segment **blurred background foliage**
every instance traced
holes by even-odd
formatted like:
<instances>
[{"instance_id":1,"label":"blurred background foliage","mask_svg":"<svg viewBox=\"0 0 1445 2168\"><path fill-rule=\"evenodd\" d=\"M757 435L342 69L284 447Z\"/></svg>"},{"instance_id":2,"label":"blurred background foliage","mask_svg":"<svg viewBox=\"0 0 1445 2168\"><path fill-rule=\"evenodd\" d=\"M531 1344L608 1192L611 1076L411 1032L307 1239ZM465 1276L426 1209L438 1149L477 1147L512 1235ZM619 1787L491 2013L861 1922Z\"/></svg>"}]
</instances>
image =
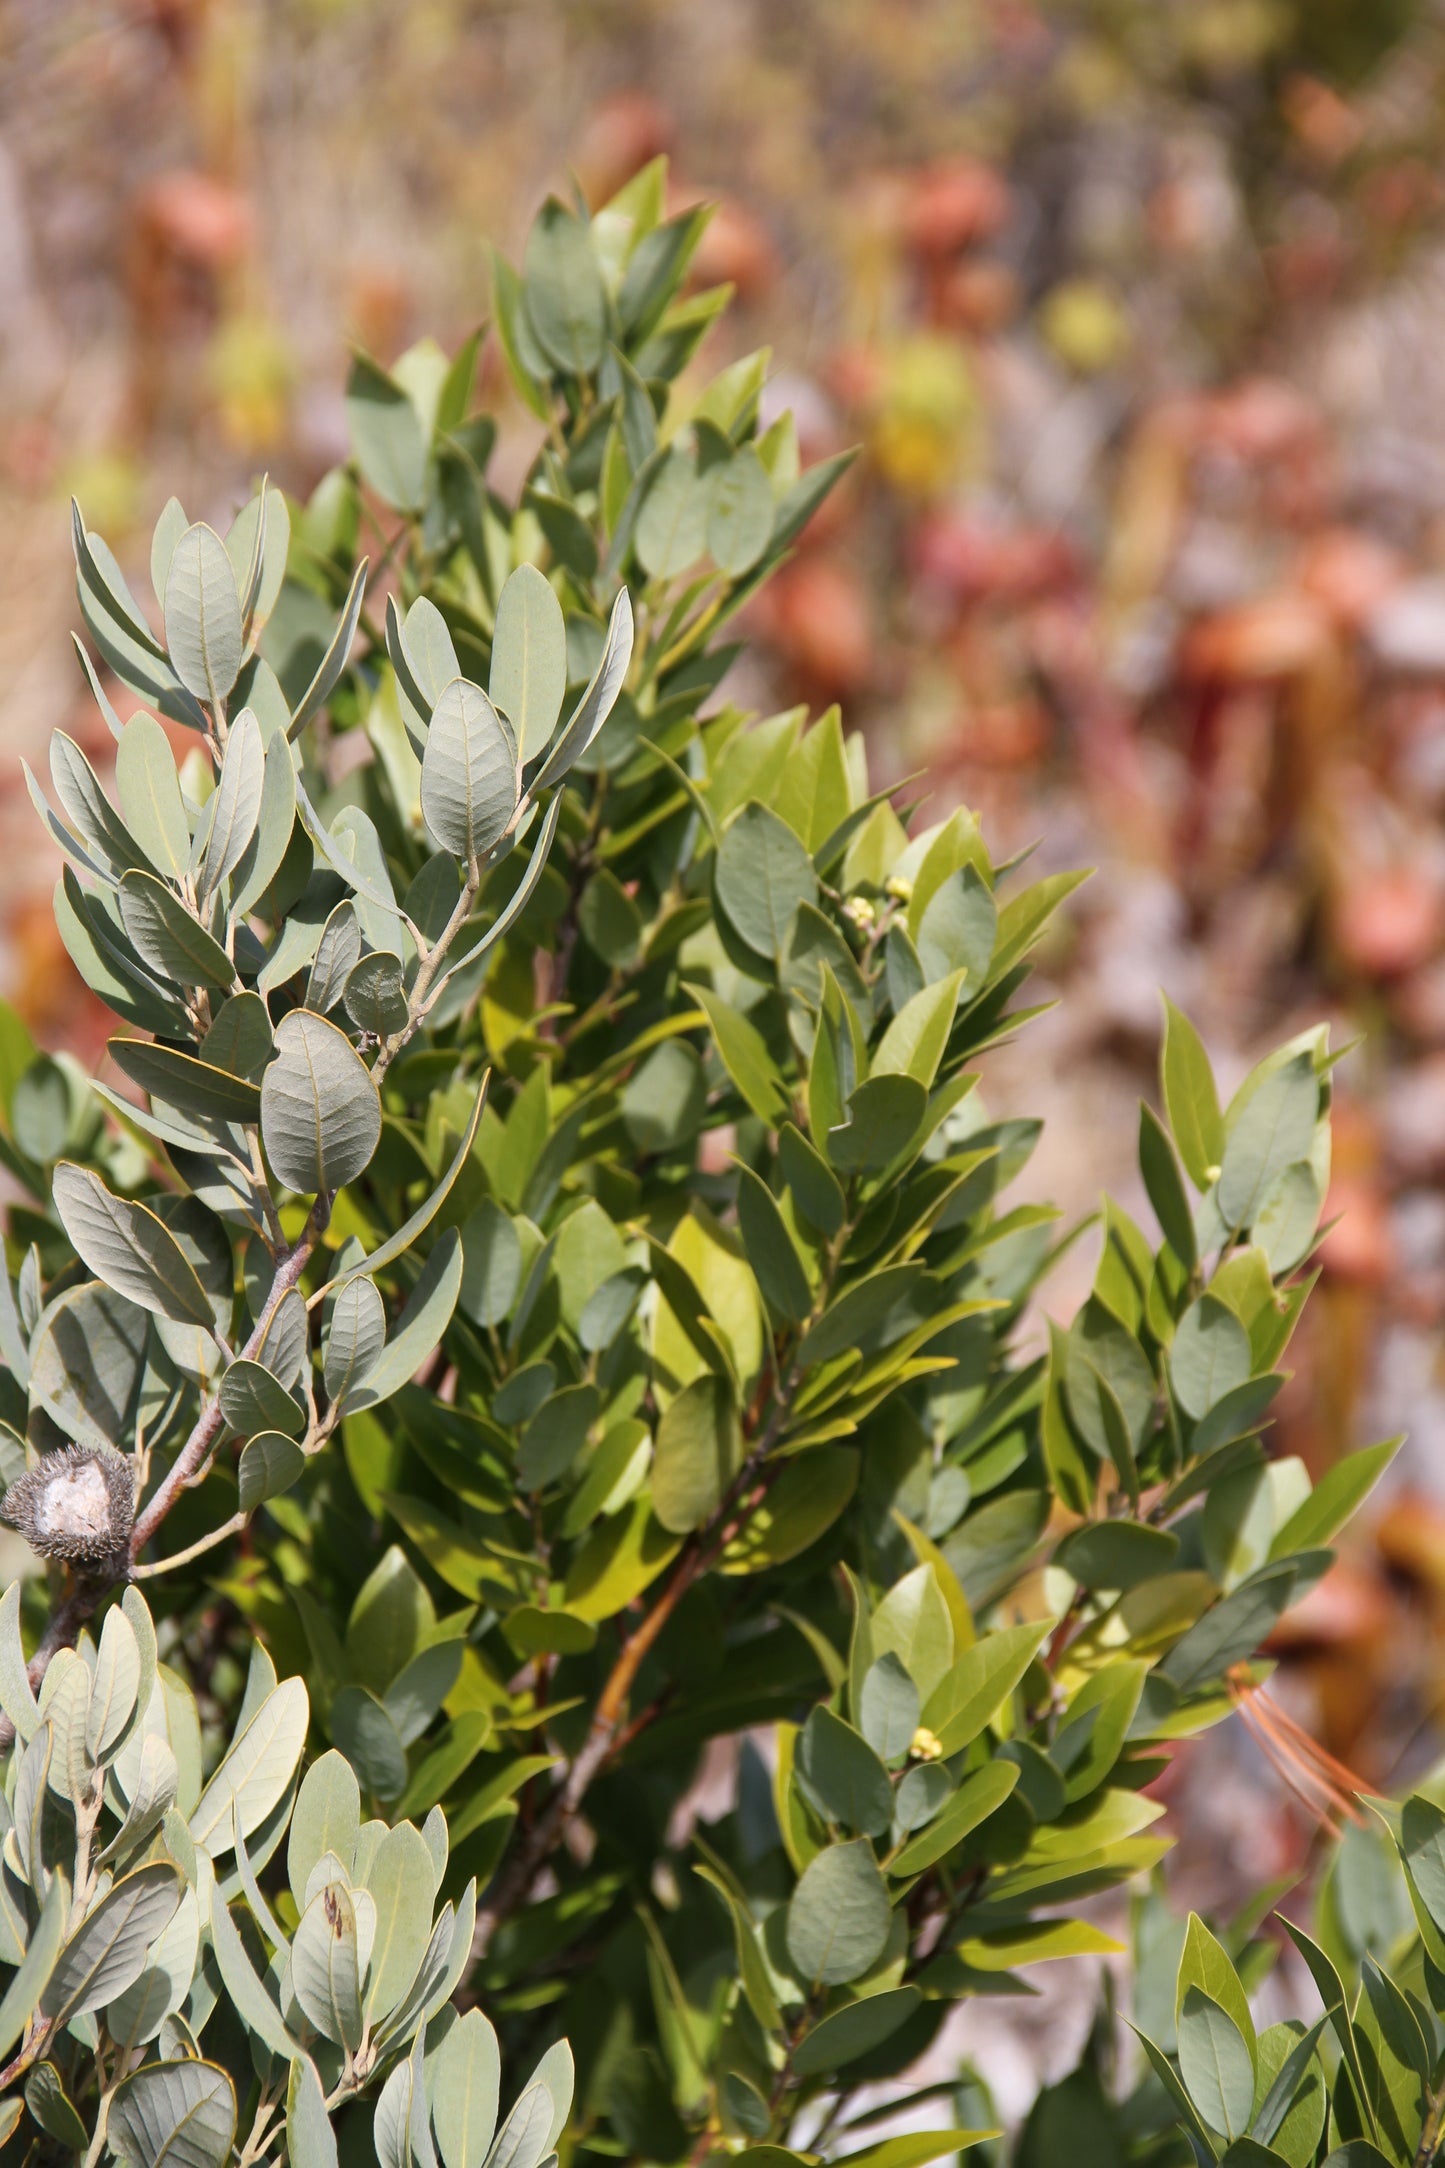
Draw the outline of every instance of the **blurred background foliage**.
<instances>
[{"instance_id":1,"label":"blurred background foliage","mask_svg":"<svg viewBox=\"0 0 1445 2168\"><path fill-rule=\"evenodd\" d=\"M756 707L841 699L885 776L921 775L933 820L961 800L982 810L996 857L1038 841L1037 869L1098 864L1046 966L1074 998L989 1067L993 1106L1048 1117L1039 1183L1080 1214L1111 1186L1130 1207L1135 1104L1156 1063L1160 984L1201 1022L1227 1089L1262 1047L1323 1016L1361 1043L1340 1069L1333 1233L1275 1438L1321 1471L1349 1438L1411 1433L1370 1529L1280 1631L1281 1698L1371 1784L1397 1790L1439 1753L1445 1674L1445 234L1445 9L1419 0L303 0L5 0L0 6L0 516L9 558L0 592L0 982L41 1038L94 1062L106 1028L57 944L49 900L54 871L17 767L63 725L99 756L95 714L62 636L74 617L66 497L136 554L169 493L222 523L263 470L298 495L346 450L342 398L348 344L388 360L426 332L452 347L488 314L489 243L516 251L541 195L569 171L594 203L665 149L677 198L718 201L693 277L737 288L726 338L773 351L766 417L791 404L809 460L856 442L864 454L753 611L749 655L725 690ZM1210 1905L1305 1866L1317 1832L1235 1725L1177 1760L1168 1782L1188 1894ZM1069 2069L1093 1996L1061 1966L1042 2001L992 2021L991 2072ZM500 486L522 476L536 439L489 341L483 395L501 416ZM1093 1270L1087 1242L1050 1284L1050 1305L1067 1317Z\"/></svg>"}]
</instances>

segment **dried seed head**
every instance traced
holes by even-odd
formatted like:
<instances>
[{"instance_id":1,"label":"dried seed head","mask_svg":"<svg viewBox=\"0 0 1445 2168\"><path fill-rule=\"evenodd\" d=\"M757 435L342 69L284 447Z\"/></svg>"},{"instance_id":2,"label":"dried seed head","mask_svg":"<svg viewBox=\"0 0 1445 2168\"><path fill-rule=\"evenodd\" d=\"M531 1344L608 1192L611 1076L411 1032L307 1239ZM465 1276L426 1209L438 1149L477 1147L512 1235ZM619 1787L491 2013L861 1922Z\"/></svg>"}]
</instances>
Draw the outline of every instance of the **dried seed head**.
<instances>
[{"instance_id":1,"label":"dried seed head","mask_svg":"<svg viewBox=\"0 0 1445 2168\"><path fill-rule=\"evenodd\" d=\"M119 1569L128 1545L134 1517L134 1487L130 1464L116 1453L71 1445L42 1459L8 1488L0 1505L0 1516L20 1533L39 1555L74 1563L82 1572L112 1572Z\"/></svg>"}]
</instances>

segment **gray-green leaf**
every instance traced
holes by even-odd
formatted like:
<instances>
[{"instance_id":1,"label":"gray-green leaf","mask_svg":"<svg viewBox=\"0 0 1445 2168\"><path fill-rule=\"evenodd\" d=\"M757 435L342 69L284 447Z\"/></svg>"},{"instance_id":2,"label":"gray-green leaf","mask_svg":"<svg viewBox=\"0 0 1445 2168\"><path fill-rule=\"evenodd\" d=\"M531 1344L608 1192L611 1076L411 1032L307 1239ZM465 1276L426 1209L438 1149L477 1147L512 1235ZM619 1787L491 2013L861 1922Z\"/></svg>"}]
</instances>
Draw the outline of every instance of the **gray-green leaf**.
<instances>
[{"instance_id":1,"label":"gray-green leaf","mask_svg":"<svg viewBox=\"0 0 1445 2168\"><path fill-rule=\"evenodd\" d=\"M434 710L422 763L421 804L429 829L441 846L463 862L485 857L505 835L516 809L518 792L517 747L511 732L481 689L458 677L445 687Z\"/></svg>"},{"instance_id":2,"label":"gray-green leaf","mask_svg":"<svg viewBox=\"0 0 1445 2168\"><path fill-rule=\"evenodd\" d=\"M524 766L544 749L556 725L567 683L566 629L561 606L549 582L534 565L522 564L508 577L498 598L489 681L490 698L511 720Z\"/></svg>"},{"instance_id":3,"label":"gray-green leaf","mask_svg":"<svg viewBox=\"0 0 1445 2168\"><path fill-rule=\"evenodd\" d=\"M222 2168L230 2159L237 2117L234 2087L228 2074L213 2063L189 2057L181 2060L147 2064L119 2085L111 2103L106 2129L111 2149L133 2168Z\"/></svg>"},{"instance_id":4,"label":"gray-green leaf","mask_svg":"<svg viewBox=\"0 0 1445 2168\"><path fill-rule=\"evenodd\" d=\"M892 1915L887 1891L868 1840L862 1838L823 1849L806 1867L787 1909L787 1948L800 1979L829 1987L856 1979L875 1963L886 1945Z\"/></svg>"},{"instance_id":5,"label":"gray-green leaf","mask_svg":"<svg viewBox=\"0 0 1445 2168\"><path fill-rule=\"evenodd\" d=\"M228 992L236 983L235 965L219 942L202 926L172 889L150 872L134 870L124 875L119 886L119 909L125 933L142 962L161 979L181 987L202 986Z\"/></svg>"},{"instance_id":6,"label":"gray-green leaf","mask_svg":"<svg viewBox=\"0 0 1445 2168\"><path fill-rule=\"evenodd\" d=\"M56 1210L80 1257L105 1284L156 1315L212 1328L214 1320L211 1304L193 1267L168 1227L144 1205L116 1198L93 1171L62 1160L55 1169L52 1192Z\"/></svg>"},{"instance_id":7,"label":"gray-green leaf","mask_svg":"<svg viewBox=\"0 0 1445 2168\"><path fill-rule=\"evenodd\" d=\"M162 1933L180 1902L185 1879L173 1862L164 1859L139 1868L116 1883L65 1944L39 2002L44 2015L60 2023L104 2005L127 1988L143 1969L149 1945Z\"/></svg>"},{"instance_id":8,"label":"gray-green leaf","mask_svg":"<svg viewBox=\"0 0 1445 2168\"><path fill-rule=\"evenodd\" d=\"M183 685L197 698L217 708L234 686L245 652L240 597L224 543L211 527L197 522L178 539L168 571L164 601L166 637L170 660Z\"/></svg>"},{"instance_id":9,"label":"gray-green leaf","mask_svg":"<svg viewBox=\"0 0 1445 2168\"><path fill-rule=\"evenodd\" d=\"M369 1072L345 1034L324 1019L306 1010L295 1010L283 1018L276 1031L277 1057L267 1068L261 1085L261 1127L268 1158L278 1178L300 1194L337 1190L362 1172L371 1160L381 1133L381 1104Z\"/></svg>"},{"instance_id":10,"label":"gray-green leaf","mask_svg":"<svg viewBox=\"0 0 1445 2168\"><path fill-rule=\"evenodd\" d=\"M200 871L200 889L204 896L212 895L241 862L256 832L262 805L266 760L259 723L248 707L234 719L229 729L220 777L213 797L209 830Z\"/></svg>"}]
</instances>

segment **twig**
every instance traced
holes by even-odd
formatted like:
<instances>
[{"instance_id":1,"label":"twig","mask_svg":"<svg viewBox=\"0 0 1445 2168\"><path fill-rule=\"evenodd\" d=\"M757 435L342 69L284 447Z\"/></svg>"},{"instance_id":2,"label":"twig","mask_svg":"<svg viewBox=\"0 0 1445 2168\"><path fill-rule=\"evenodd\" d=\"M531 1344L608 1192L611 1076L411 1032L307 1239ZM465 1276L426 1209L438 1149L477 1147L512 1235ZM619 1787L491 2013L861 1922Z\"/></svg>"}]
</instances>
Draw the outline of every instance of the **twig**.
<instances>
[{"instance_id":1,"label":"twig","mask_svg":"<svg viewBox=\"0 0 1445 2168\"><path fill-rule=\"evenodd\" d=\"M54 1654L73 1645L78 1633L113 1588L136 1577L140 1555L162 1525L182 1491L195 1479L219 1440L224 1422L218 1393L205 1404L184 1446L133 1528L123 1571L105 1578L79 1581L52 1617L26 1670L33 1690L38 1690ZM256 1358L271 1320L283 1297L298 1284L329 1218L331 1198L324 1192L317 1197L300 1238L279 1263L263 1310L241 1354L244 1359ZM0 1714L0 1753L9 1749L16 1735L12 1720ZM182 1563L214 1539L209 1538L165 1562L165 1566ZM164 1570L157 1564L149 1572Z\"/></svg>"}]
</instances>

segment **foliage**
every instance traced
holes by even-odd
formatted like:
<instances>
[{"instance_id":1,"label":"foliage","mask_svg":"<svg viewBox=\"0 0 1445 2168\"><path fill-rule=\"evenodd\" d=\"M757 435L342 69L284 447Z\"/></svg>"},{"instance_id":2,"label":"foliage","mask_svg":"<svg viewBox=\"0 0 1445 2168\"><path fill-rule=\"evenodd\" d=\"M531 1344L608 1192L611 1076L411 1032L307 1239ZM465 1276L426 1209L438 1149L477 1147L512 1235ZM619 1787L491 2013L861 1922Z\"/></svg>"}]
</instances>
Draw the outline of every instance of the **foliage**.
<instances>
[{"instance_id":1,"label":"foliage","mask_svg":"<svg viewBox=\"0 0 1445 2168\"><path fill-rule=\"evenodd\" d=\"M110 1053L144 1104L7 1042L7 1164L34 1200L11 1215L20 1275L0 1274L7 1510L52 1566L48 1599L7 1597L9 2013L115 1910L111 1860L149 1879L100 2021L48 1988L6 2074L54 2145L96 2158L324 2161L334 2109L351 2159L483 2162L497 2102L493 2034L448 2004L464 1980L522 2065L546 2051L492 2155L535 2168L556 2142L662 2162L759 2145L907 2168L983 2140L969 2124L872 2144L854 2090L903 2077L959 1999L1024 1988L1020 1967L1118 1945L1077 1908L1157 1862L1161 1752L1263 1680L1257 1652L1389 1455L1356 1455L1318 1484L1263 1443L1326 1190L1331 1057L1322 1031L1283 1046L1222 1107L1198 1037L1169 1012L1159 1113L1141 1110L1139 1162L1161 1241L1110 1202L1092 1298L1031 1357L1024 1318L1062 1238L1048 1206L1008 1202L1038 1125L989 1117L972 1063L1020 1024L1029 956L1077 880L996 863L967 811L910 833L835 712L754 720L713 701L736 649L716 640L822 502L838 463L800 473L792 421L759 427L765 354L698 385L689 364L727 295L683 291L705 213L665 218L659 166L592 218L552 201L493 293L501 351L545 434L516 507L486 482L492 424L470 412L476 345L352 368L352 460L296 507L263 485L224 538L168 505L151 552L163 637L76 514L81 615L107 669L147 704L123 722L86 661L117 744L114 804L78 746L56 737L47 823L70 857L55 912L77 967L129 1028ZM727 1806L701 1828L703 1749L736 1770ZM159 2060L110 2011L145 1980ZM184 2150L160 2126L204 2082ZM362 521L379 532L383 572L368 592ZM180 770L155 712L193 738ZM103 1806L132 1830L94 1852ZM323 1751L292 1801L305 1736ZM201 1866L235 1849L234 1884Z\"/></svg>"}]
</instances>

